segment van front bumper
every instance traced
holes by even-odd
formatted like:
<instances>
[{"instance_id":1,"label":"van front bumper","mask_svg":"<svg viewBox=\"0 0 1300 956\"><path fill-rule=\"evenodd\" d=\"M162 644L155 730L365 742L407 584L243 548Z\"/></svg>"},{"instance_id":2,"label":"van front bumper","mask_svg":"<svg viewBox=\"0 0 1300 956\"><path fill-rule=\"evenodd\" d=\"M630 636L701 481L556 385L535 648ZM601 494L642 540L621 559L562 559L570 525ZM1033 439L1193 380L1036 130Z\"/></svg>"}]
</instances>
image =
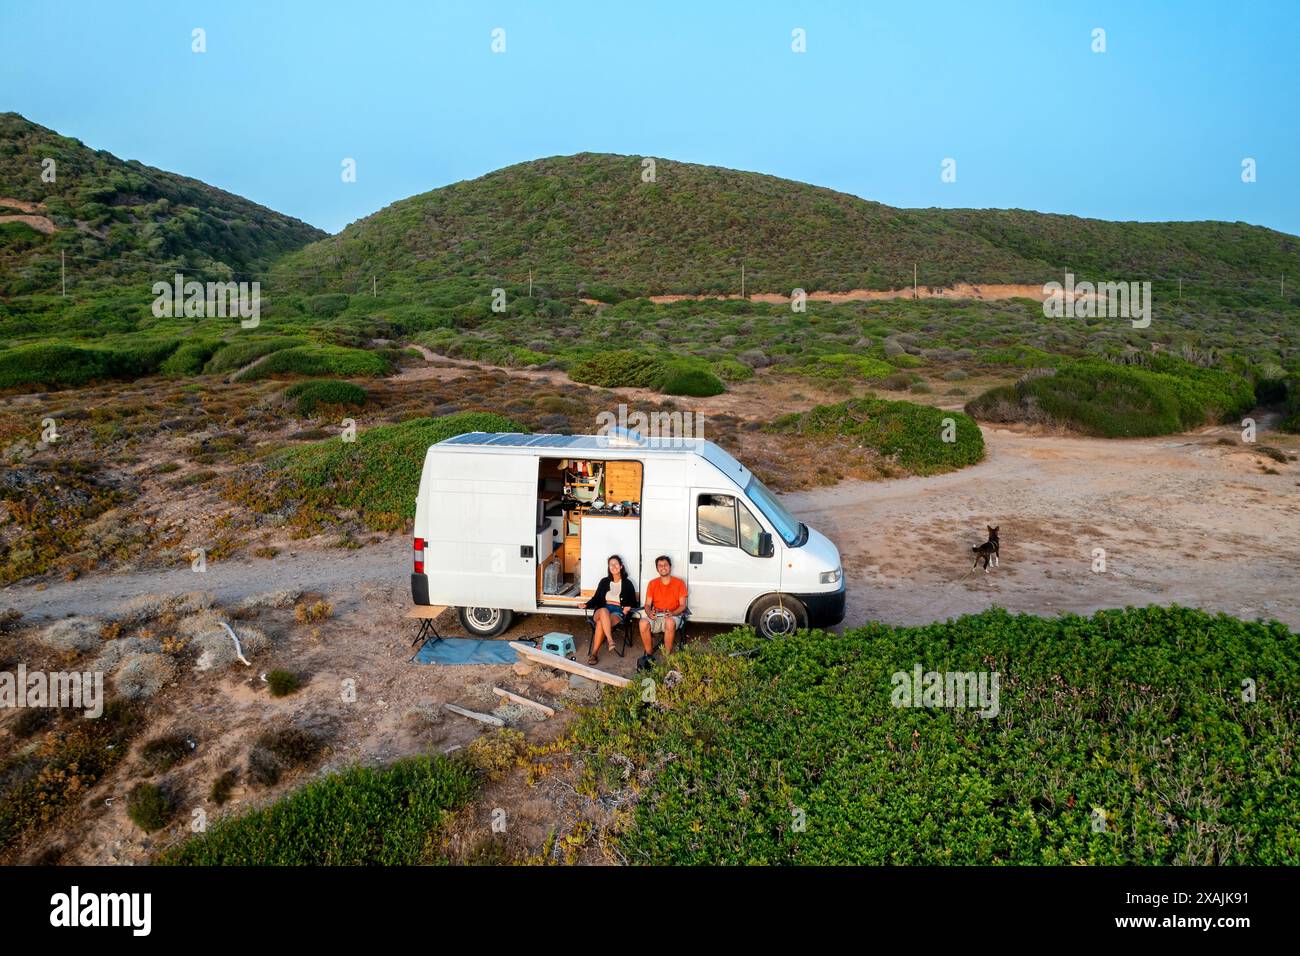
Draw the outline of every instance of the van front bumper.
<instances>
[{"instance_id":1,"label":"van front bumper","mask_svg":"<svg viewBox=\"0 0 1300 956\"><path fill-rule=\"evenodd\" d=\"M414 604L426 606L430 605L429 596L429 584L427 575L420 573L411 573L411 591Z\"/></svg>"},{"instance_id":2,"label":"van front bumper","mask_svg":"<svg viewBox=\"0 0 1300 956\"><path fill-rule=\"evenodd\" d=\"M846 590L842 577L841 586L837 591L812 594L799 594L795 595L804 605L808 613L808 624L810 628L821 628L833 626L840 623L845 616Z\"/></svg>"}]
</instances>

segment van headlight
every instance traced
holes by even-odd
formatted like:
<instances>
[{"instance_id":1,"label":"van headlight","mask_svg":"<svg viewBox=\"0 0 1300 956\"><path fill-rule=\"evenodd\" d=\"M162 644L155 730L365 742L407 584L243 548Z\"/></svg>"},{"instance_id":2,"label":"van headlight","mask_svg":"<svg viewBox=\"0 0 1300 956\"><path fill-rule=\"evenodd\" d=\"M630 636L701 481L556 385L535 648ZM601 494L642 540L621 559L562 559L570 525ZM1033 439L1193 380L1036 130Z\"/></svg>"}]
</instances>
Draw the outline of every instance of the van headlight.
<instances>
[{"instance_id":1,"label":"van headlight","mask_svg":"<svg viewBox=\"0 0 1300 956\"><path fill-rule=\"evenodd\" d=\"M819 576L820 583L827 584L833 584L840 581L842 574L842 569L838 568L831 571L821 572Z\"/></svg>"}]
</instances>

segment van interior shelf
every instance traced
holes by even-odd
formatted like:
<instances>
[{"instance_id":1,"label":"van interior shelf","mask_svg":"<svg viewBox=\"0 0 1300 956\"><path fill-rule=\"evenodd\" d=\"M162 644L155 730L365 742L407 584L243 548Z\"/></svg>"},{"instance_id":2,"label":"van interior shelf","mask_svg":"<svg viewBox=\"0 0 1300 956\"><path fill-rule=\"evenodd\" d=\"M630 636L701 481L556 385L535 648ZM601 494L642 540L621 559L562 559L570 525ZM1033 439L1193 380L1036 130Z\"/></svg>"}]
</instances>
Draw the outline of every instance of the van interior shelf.
<instances>
[{"instance_id":1,"label":"van interior shelf","mask_svg":"<svg viewBox=\"0 0 1300 956\"><path fill-rule=\"evenodd\" d=\"M537 591L539 604L577 605L587 601L606 572L607 558L613 554L625 555L634 564L640 548L640 516L643 464L638 461L604 461L597 459L541 459L537 495ZM584 563L584 551L590 558Z\"/></svg>"}]
</instances>

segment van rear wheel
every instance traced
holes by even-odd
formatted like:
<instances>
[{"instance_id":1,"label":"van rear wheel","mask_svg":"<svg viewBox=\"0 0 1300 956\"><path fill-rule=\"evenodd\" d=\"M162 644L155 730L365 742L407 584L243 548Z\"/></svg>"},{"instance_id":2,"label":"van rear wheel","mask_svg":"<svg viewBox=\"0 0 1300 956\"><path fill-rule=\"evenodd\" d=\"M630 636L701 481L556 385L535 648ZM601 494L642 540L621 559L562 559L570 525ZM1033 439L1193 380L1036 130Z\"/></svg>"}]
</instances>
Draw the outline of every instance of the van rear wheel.
<instances>
[{"instance_id":1,"label":"van rear wheel","mask_svg":"<svg viewBox=\"0 0 1300 956\"><path fill-rule=\"evenodd\" d=\"M480 607L460 607L459 612L459 619L463 628L475 636L486 638L496 637L505 632L513 623L513 612L507 609Z\"/></svg>"},{"instance_id":2,"label":"van rear wheel","mask_svg":"<svg viewBox=\"0 0 1300 956\"><path fill-rule=\"evenodd\" d=\"M768 595L756 602L750 614L750 624L761 637L768 639L791 636L797 631L808 627L808 615L805 607L798 599L787 595Z\"/></svg>"}]
</instances>

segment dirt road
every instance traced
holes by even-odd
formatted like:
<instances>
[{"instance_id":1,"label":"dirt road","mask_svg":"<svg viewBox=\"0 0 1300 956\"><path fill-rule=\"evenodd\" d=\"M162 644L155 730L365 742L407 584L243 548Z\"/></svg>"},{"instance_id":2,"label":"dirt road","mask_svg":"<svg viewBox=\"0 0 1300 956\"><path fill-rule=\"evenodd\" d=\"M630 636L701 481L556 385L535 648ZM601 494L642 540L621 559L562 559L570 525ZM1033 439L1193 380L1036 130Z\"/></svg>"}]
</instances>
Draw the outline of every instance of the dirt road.
<instances>
[{"instance_id":1,"label":"dirt road","mask_svg":"<svg viewBox=\"0 0 1300 956\"><path fill-rule=\"evenodd\" d=\"M1218 445L1231 430L1213 428L1197 435L1122 441L1022 434L985 428L988 458L978 466L940 476L868 483L846 482L828 489L790 495L784 500L800 518L825 531L840 547L849 581L848 622L872 620L914 625L996 606L1044 614L1136 605L1177 603L1246 618L1276 618L1300 630L1300 465L1277 463L1242 446ZM1000 526L1001 567L971 574L971 545L983 540L985 524ZM1094 571L1095 549L1104 550L1105 572Z\"/></svg>"},{"instance_id":2,"label":"dirt road","mask_svg":"<svg viewBox=\"0 0 1300 956\"><path fill-rule=\"evenodd\" d=\"M827 533L840 546L849 580L849 625L869 620L911 624L939 620L998 604L1012 610L1047 614L1132 605L1180 603L1248 618L1274 617L1300 630L1300 464L1275 462L1241 445L1218 445L1229 429L1147 440L1113 441L985 429L989 457L978 466L940 476L865 483L853 482L785 496L795 515ZM12 606L29 615L102 614L131 595L207 590L223 602L287 587L327 592L342 612L356 605L361 584L368 582L405 589L410 564L407 538L396 536L356 551L308 550L244 562L211 563L202 575L186 569L92 576L46 586L16 585L0 590L0 608ZM1003 562L989 574L970 573L970 545L982 540L985 523L1000 526ZM1105 572L1094 572L1094 549L1105 549Z\"/></svg>"}]
</instances>

